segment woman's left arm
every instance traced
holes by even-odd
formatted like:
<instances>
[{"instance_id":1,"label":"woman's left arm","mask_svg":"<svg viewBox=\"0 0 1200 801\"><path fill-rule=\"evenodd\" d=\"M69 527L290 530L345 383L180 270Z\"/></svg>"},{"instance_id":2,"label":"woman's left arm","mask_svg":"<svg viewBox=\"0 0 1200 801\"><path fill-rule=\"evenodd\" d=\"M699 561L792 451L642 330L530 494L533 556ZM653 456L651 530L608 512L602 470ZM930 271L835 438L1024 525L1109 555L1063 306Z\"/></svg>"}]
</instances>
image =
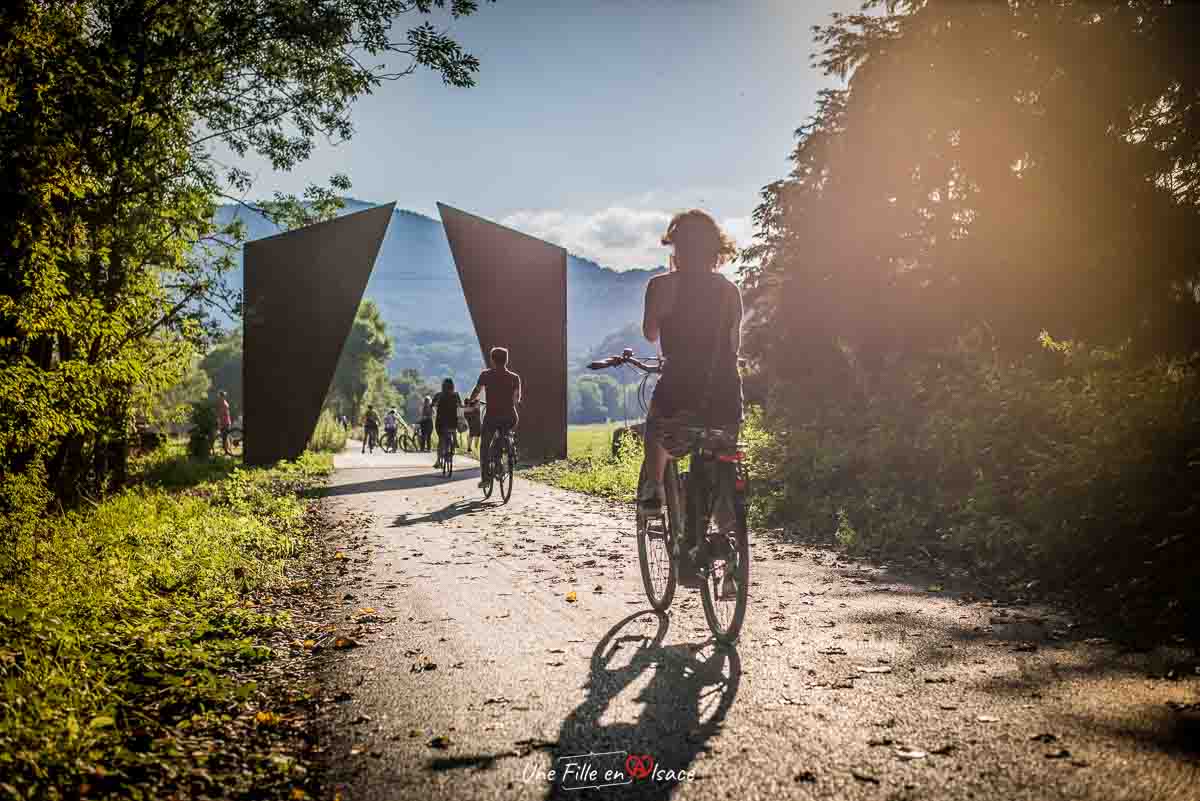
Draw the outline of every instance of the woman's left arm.
<instances>
[{"instance_id":1,"label":"woman's left arm","mask_svg":"<svg viewBox=\"0 0 1200 801\"><path fill-rule=\"evenodd\" d=\"M644 299L643 332L644 337L650 342L657 342L659 334L659 328L655 304L655 285L656 279L651 279L647 284Z\"/></svg>"}]
</instances>

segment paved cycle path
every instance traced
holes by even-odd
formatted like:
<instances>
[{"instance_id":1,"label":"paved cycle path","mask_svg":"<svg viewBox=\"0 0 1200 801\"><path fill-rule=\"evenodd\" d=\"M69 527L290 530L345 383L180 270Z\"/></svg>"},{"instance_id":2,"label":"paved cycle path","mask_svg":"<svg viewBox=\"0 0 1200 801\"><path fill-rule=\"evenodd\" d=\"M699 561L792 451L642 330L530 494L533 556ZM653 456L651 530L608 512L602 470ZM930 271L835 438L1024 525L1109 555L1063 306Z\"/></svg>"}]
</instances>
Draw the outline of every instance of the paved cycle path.
<instances>
[{"instance_id":1,"label":"paved cycle path","mask_svg":"<svg viewBox=\"0 0 1200 801\"><path fill-rule=\"evenodd\" d=\"M668 616L649 612L640 583L631 509L518 479L510 504L481 500L476 462L459 456L459 469L449 481L432 471L432 454L361 454L352 449L338 456L328 501L340 514L362 520L362 533L342 543L347 571L339 598L338 633L359 645L330 653L323 678L329 728L322 741L342 799L680 798L685 799L1102 799L1108 801L1200 798L1200 727L1184 705L1199 699L1195 660L1178 651L1130 654L1099 638L1079 639L1069 621L1047 611L956 597L878 566L844 562L831 552L790 543L780 532L753 535L751 604L740 644L730 651L712 647L697 591L681 589Z\"/></svg>"}]
</instances>

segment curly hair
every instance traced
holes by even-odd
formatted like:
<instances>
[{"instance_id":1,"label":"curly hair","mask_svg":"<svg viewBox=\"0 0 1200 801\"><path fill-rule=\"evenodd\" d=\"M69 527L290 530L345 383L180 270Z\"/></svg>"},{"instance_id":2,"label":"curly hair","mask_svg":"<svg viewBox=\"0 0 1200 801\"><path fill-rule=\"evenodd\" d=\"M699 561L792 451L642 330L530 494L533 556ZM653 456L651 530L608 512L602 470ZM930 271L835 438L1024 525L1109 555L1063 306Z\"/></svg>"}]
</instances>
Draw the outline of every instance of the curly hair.
<instances>
[{"instance_id":1,"label":"curly hair","mask_svg":"<svg viewBox=\"0 0 1200 801\"><path fill-rule=\"evenodd\" d=\"M684 260L679 264L678 269L704 269L700 264L705 264L710 269L725 263L736 255L737 249L732 239L725 234L716 221L710 214L700 209L692 209L675 214L671 220L661 241L663 245L677 245L697 257L697 261Z\"/></svg>"}]
</instances>

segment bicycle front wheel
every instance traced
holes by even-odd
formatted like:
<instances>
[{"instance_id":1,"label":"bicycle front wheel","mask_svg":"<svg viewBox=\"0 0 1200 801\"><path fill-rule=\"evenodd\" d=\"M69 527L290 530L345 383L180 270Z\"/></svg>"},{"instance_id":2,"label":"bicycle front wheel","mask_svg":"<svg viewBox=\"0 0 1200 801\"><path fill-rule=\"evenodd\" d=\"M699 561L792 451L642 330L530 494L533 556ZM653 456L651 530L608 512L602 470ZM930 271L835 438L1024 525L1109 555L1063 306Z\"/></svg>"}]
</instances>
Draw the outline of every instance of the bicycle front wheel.
<instances>
[{"instance_id":1,"label":"bicycle front wheel","mask_svg":"<svg viewBox=\"0 0 1200 801\"><path fill-rule=\"evenodd\" d=\"M642 578L648 601L656 611L663 612L671 605L677 586L677 574L672 552L675 533L679 530L681 520L678 473L676 465L673 461L668 464L664 480L665 504L661 514L649 516L637 512L637 545Z\"/></svg>"},{"instance_id":2,"label":"bicycle front wheel","mask_svg":"<svg viewBox=\"0 0 1200 801\"><path fill-rule=\"evenodd\" d=\"M734 502L734 470L732 465L721 464L711 466L716 481L706 482L716 494L716 502L706 530L708 559L701 586L703 606L706 618L716 640L723 644L733 644L737 639L744 622L748 601L750 558L748 537L744 509Z\"/></svg>"}]
</instances>

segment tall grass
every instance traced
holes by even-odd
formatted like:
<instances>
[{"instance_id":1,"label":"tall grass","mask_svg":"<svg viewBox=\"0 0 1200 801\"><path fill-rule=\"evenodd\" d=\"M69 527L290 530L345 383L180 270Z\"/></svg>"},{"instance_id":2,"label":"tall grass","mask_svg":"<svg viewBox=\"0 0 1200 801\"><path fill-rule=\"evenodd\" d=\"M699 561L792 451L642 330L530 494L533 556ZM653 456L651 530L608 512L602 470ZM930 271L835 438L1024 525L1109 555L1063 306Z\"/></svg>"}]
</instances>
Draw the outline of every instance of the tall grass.
<instances>
[{"instance_id":1,"label":"tall grass","mask_svg":"<svg viewBox=\"0 0 1200 801\"><path fill-rule=\"evenodd\" d=\"M577 436L572 448L572 434L569 430L569 447L573 455L564 460L553 462L530 469L523 474L529 478L566 489L618 500L631 502L635 499L643 452L640 440L630 437L617 458L612 457L610 439L606 433L602 445L597 435L589 430L583 438Z\"/></svg>"},{"instance_id":2,"label":"tall grass","mask_svg":"<svg viewBox=\"0 0 1200 801\"><path fill-rule=\"evenodd\" d=\"M332 411L328 409L322 410L309 442L309 449L318 452L338 453L344 449L348 440L348 431L336 419Z\"/></svg>"},{"instance_id":3,"label":"tall grass","mask_svg":"<svg viewBox=\"0 0 1200 801\"><path fill-rule=\"evenodd\" d=\"M285 566L306 549L306 504L297 494L331 470L329 457L312 456L268 470L244 470L225 460L195 466L177 445L141 464L138 485L86 509L44 519L36 531L15 540L17 572L0 582L0 774L18 798L53 798L84 791L100 797L151 798L189 751L178 738L212 725L229 725L232 705L254 696L254 687L237 679L238 670L271 656L255 637L274 622L240 603L250 593L285 587Z\"/></svg>"}]
</instances>

